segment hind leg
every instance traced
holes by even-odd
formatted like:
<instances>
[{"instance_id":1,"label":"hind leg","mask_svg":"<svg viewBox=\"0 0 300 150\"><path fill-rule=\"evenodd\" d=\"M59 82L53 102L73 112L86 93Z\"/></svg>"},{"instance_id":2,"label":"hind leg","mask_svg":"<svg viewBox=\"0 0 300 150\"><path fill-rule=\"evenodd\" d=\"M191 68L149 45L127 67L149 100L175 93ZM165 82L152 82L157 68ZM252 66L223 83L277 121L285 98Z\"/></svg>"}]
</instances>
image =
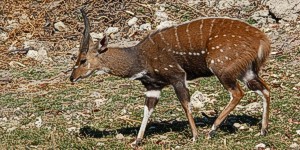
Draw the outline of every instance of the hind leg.
<instances>
[{"instance_id":1,"label":"hind leg","mask_svg":"<svg viewBox=\"0 0 300 150\"><path fill-rule=\"evenodd\" d=\"M270 99L270 91L267 85L260 77L256 76L254 78L246 81L244 81L247 86L250 90L254 91L262 97L263 101L263 109L262 122L261 135L265 135L267 134L268 124L269 117Z\"/></svg>"},{"instance_id":2,"label":"hind leg","mask_svg":"<svg viewBox=\"0 0 300 150\"><path fill-rule=\"evenodd\" d=\"M230 75L225 75L227 76L222 75L224 76L218 77L220 81L223 85L229 92L231 97L231 99L229 103L224 109L215 121L209 133L209 138L213 136L215 132L218 127L224 120L228 115L237 105L240 101L244 95L243 91L239 85L236 79L232 79Z\"/></svg>"}]
</instances>

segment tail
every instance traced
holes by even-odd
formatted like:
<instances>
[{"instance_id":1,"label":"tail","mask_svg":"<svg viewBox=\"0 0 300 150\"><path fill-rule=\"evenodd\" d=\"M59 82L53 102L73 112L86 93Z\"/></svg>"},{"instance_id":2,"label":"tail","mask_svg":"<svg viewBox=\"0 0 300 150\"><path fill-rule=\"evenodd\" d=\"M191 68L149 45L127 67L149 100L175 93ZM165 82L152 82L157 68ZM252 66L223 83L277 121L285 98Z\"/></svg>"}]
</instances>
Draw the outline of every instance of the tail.
<instances>
[{"instance_id":1,"label":"tail","mask_svg":"<svg viewBox=\"0 0 300 150\"><path fill-rule=\"evenodd\" d=\"M254 70L257 74L258 73L260 69L265 62L269 55L271 50L270 43L270 42L267 37L266 37L261 40L260 39L260 44L258 50L257 56L254 62L253 63L253 72Z\"/></svg>"}]
</instances>

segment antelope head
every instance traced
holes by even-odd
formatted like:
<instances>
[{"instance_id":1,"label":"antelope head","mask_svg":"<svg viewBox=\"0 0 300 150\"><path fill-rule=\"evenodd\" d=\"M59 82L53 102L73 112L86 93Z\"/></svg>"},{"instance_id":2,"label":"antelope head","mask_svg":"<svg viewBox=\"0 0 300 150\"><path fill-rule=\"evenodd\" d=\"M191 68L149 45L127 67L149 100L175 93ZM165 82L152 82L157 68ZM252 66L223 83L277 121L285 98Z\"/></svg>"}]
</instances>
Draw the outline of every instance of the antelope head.
<instances>
[{"instance_id":1,"label":"antelope head","mask_svg":"<svg viewBox=\"0 0 300 150\"><path fill-rule=\"evenodd\" d=\"M70 81L73 82L77 81L83 78L85 78L91 75L95 70L99 70L106 71L106 67L102 66L106 63L102 61L101 60L101 54L106 52L108 49L107 47L108 43L107 38L105 35L103 39L102 39L98 41L98 42L94 44L90 36L90 28L89 21L86 14L83 9L79 10L81 11L84 21L85 28L84 30L83 37L81 41L79 54L77 60L70 77Z\"/></svg>"}]
</instances>

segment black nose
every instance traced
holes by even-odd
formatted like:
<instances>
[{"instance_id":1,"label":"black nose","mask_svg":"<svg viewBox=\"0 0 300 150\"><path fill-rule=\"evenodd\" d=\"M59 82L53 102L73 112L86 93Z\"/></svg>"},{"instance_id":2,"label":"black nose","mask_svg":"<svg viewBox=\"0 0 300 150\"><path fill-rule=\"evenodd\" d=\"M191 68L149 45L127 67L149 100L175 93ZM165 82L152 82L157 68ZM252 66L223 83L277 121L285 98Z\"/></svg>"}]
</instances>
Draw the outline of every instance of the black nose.
<instances>
[{"instance_id":1,"label":"black nose","mask_svg":"<svg viewBox=\"0 0 300 150\"><path fill-rule=\"evenodd\" d=\"M73 76L70 76L70 81L73 82L74 80Z\"/></svg>"}]
</instances>

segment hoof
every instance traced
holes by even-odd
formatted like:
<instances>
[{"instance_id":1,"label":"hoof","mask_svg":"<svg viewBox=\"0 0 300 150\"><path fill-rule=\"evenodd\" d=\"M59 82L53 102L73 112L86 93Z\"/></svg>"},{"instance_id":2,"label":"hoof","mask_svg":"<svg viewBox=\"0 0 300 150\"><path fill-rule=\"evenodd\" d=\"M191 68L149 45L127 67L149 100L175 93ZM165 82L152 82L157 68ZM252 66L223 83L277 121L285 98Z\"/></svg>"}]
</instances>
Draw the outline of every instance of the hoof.
<instances>
[{"instance_id":1,"label":"hoof","mask_svg":"<svg viewBox=\"0 0 300 150\"><path fill-rule=\"evenodd\" d=\"M142 139L139 138L137 139L133 142L130 144L132 148L135 148L139 146L140 144L141 146Z\"/></svg>"},{"instance_id":2,"label":"hoof","mask_svg":"<svg viewBox=\"0 0 300 150\"><path fill-rule=\"evenodd\" d=\"M208 134L208 139L209 139L213 138L216 134L216 130L210 130Z\"/></svg>"},{"instance_id":3,"label":"hoof","mask_svg":"<svg viewBox=\"0 0 300 150\"><path fill-rule=\"evenodd\" d=\"M195 143L197 139L197 137L193 137L192 140L193 143Z\"/></svg>"},{"instance_id":4,"label":"hoof","mask_svg":"<svg viewBox=\"0 0 300 150\"><path fill-rule=\"evenodd\" d=\"M268 132L267 129L261 129L261 134L262 136L266 136Z\"/></svg>"}]
</instances>

